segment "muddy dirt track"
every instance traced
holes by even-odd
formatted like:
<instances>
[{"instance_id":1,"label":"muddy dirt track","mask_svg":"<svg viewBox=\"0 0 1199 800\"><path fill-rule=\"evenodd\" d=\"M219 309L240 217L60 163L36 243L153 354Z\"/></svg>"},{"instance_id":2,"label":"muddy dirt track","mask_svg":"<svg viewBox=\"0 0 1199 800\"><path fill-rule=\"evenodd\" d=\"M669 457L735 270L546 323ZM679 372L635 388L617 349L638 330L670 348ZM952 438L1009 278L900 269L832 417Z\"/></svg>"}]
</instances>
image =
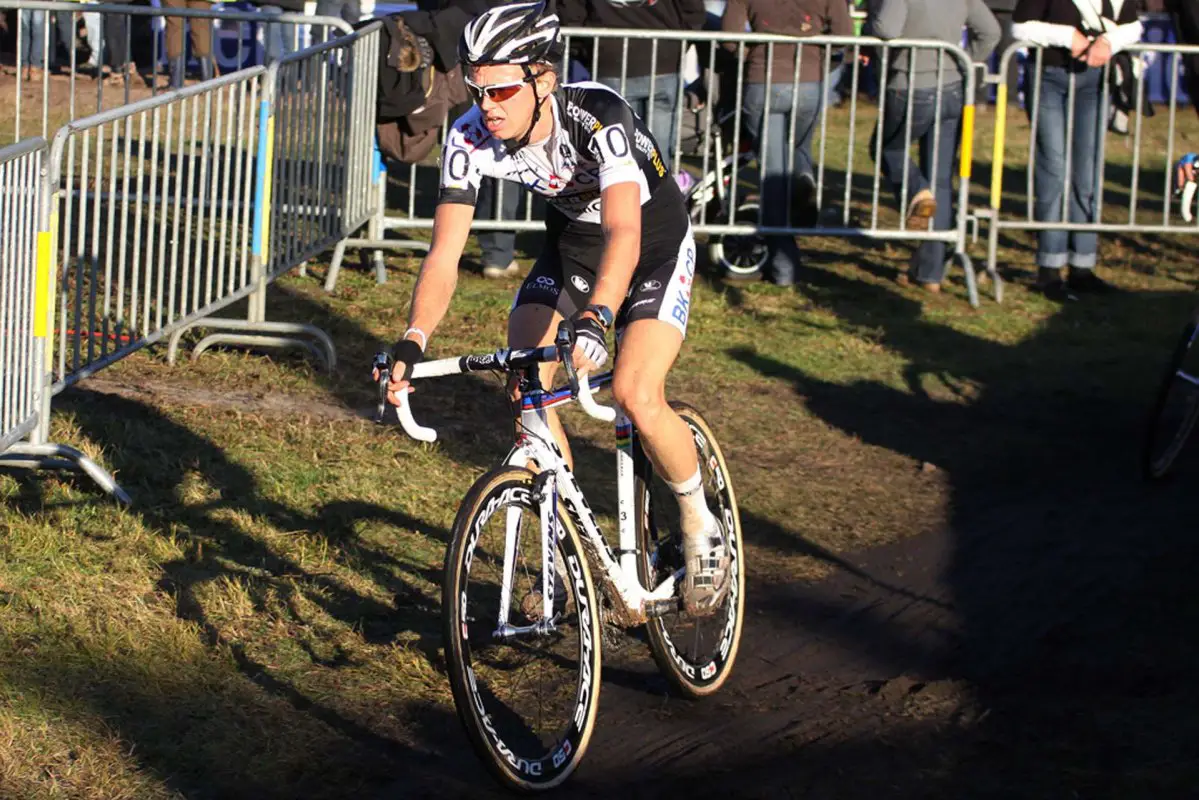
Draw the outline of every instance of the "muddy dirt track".
<instances>
[{"instance_id":1,"label":"muddy dirt track","mask_svg":"<svg viewBox=\"0 0 1199 800\"><path fill-rule=\"evenodd\" d=\"M1137 470L1143 420L1163 354L1129 381L1128 353L1043 344L1070 341L1078 326L1104 323L1075 311L1056 317L1034 337L1007 347L938 329L936 338L895 325L881 343L909 355L917 388L921 371L954 375L982 387L970 404L872 382L828 383L754 353L729 353L762 374L814 419L788 435L816 438L820 425L852 439L833 448L865 455L841 470L883 488L872 500L893 524L892 544L833 555L805 540L799 525L771 524L743 508L743 528L750 555L746 624L736 671L722 694L698 703L671 697L643 645L633 640L620 652L607 651L597 731L582 767L558 796L640 797L976 798L1199 798L1199 523L1199 447L1169 485L1147 486ZM394 780L374 798L503 796L477 761L453 713L440 707L409 711L410 742L374 742L395 765ZM927 490L943 495L942 516L921 525L899 512L903 492L921 491L919 481L895 481L896 469L919 469L934 464ZM771 552L816 557L831 569L823 581L798 581L771 563ZM750 458L726 442L734 472ZM803 481L805 464L795 463L785 480ZM858 313L849 301L838 313Z\"/></svg>"},{"instance_id":2,"label":"muddy dirt track","mask_svg":"<svg viewBox=\"0 0 1199 800\"><path fill-rule=\"evenodd\" d=\"M561 796L632 797L995 798L1199 797L1199 609L1193 576L1199 559L1199 472L1192 466L1168 486L1146 486L1135 471L1140 414L1096 399L1083 414L1072 399L1050 406L1060 419L1036 423L1046 409L1008 413L1024 433L1045 439L1036 459L1028 458L997 417L991 433L972 427L988 420L987 404L973 415L892 403L886 420L869 393L845 394L826 386L807 398L871 443L887 443L938 463L953 476L950 524L879 548L840 557L825 554L834 572L815 584L787 582L761 565L750 573L747 622L737 669L724 693L700 703L670 697L640 642L607 659L598 729L584 764ZM429 721L427 745L438 755L414 765L380 797L481 796L493 788L452 718ZM973 430L971 449L952 446ZM746 541L755 537L752 519L746 522Z\"/></svg>"}]
</instances>

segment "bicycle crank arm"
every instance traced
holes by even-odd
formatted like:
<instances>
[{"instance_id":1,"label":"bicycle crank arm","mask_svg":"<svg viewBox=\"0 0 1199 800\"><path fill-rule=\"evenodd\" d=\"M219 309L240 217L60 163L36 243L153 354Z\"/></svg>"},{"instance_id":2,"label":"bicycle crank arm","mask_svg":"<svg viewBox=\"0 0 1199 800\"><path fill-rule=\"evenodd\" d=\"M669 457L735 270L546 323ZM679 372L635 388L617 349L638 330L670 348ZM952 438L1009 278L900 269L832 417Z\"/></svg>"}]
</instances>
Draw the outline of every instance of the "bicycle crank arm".
<instances>
[{"instance_id":1,"label":"bicycle crank arm","mask_svg":"<svg viewBox=\"0 0 1199 800\"><path fill-rule=\"evenodd\" d=\"M646 617L650 619L663 617L678 613L682 610L682 605L681 598L675 597L655 600L646 600L644 607Z\"/></svg>"}]
</instances>

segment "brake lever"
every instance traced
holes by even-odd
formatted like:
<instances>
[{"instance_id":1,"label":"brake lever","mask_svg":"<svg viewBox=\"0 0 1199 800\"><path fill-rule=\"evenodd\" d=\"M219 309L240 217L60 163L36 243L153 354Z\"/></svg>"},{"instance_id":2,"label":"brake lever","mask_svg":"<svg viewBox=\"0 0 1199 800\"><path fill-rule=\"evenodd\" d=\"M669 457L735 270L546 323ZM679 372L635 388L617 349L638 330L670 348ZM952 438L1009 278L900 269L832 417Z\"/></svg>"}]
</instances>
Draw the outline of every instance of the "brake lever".
<instances>
[{"instance_id":1,"label":"brake lever","mask_svg":"<svg viewBox=\"0 0 1199 800\"><path fill-rule=\"evenodd\" d=\"M572 395L577 398L582 408L592 417L609 422L615 420L616 412L614 408L599 405L593 398L589 380L585 375L581 381L573 364L573 350L577 337L573 326L567 321L563 321L560 325L555 342L567 376Z\"/></svg>"},{"instance_id":2,"label":"brake lever","mask_svg":"<svg viewBox=\"0 0 1199 800\"><path fill-rule=\"evenodd\" d=\"M387 393L387 388L390 378L394 362L390 354L385 352L377 352L374 357L371 370L377 371L377 391L378 395L374 423L383 424L388 404Z\"/></svg>"},{"instance_id":3,"label":"brake lever","mask_svg":"<svg viewBox=\"0 0 1199 800\"><path fill-rule=\"evenodd\" d=\"M559 326L555 340L560 359L566 373L571 393L577 396L579 389L578 375L573 363L573 351L576 341L576 333L572 324L567 320L563 320Z\"/></svg>"}]
</instances>

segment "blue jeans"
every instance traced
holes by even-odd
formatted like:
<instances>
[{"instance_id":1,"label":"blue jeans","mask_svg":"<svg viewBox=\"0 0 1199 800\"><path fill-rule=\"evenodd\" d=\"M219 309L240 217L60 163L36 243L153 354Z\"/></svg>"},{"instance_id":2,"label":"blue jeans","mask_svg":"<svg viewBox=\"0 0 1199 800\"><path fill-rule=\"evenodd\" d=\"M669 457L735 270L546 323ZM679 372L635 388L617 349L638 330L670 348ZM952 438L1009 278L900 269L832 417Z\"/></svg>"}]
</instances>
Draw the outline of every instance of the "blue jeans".
<instances>
[{"instance_id":1,"label":"blue jeans","mask_svg":"<svg viewBox=\"0 0 1199 800\"><path fill-rule=\"evenodd\" d=\"M1099 142L1108 113L1102 106L1102 68L1092 68L1076 74L1073 109L1073 141L1067 144L1070 75L1064 68L1047 66L1042 73L1039 97L1033 97L1028 107L1037 109L1037 121L1034 178L1034 217L1036 221L1062 222L1062 206L1066 185L1066 147L1071 147L1069 182L1068 221L1078 223L1095 222L1095 199ZM1060 268L1067 265L1081 269L1092 269L1097 261L1098 236L1095 232L1038 231L1037 264L1042 268ZM1035 76L1029 76L1027 89L1035 90Z\"/></svg>"},{"instance_id":2,"label":"blue jeans","mask_svg":"<svg viewBox=\"0 0 1199 800\"><path fill-rule=\"evenodd\" d=\"M478 218L485 220L499 219L504 220L513 220L517 218L521 198L525 191L521 186L512 182L504 182L498 217L496 211L496 199L498 180L484 177L480 185L476 204ZM483 265L505 268L513 261L516 233L507 231L484 231L477 234L482 254Z\"/></svg>"},{"instance_id":3,"label":"blue jeans","mask_svg":"<svg viewBox=\"0 0 1199 800\"><path fill-rule=\"evenodd\" d=\"M294 25L281 23L271 23L264 26L263 35L266 63L273 62L293 52L292 42L294 35ZM284 13L280 6L268 5L262 5L257 8L262 13L275 15Z\"/></svg>"},{"instance_id":4,"label":"blue jeans","mask_svg":"<svg viewBox=\"0 0 1199 800\"><path fill-rule=\"evenodd\" d=\"M962 130L963 92L961 82L942 87L940 118L936 114L937 89L887 90L884 99L884 120L881 173L887 180L901 207L906 208L916 193L926 189L931 190L937 202L934 230L952 230L954 217L953 177ZM946 259L945 242L923 242L916 249L911 262L910 276L920 283L939 283L944 278ZM919 167L911 160L909 142L918 142ZM911 141L907 139L907 116L909 96L912 104ZM902 196L904 174L907 178L907 197ZM936 155L936 174L932 175L934 151ZM872 156L877 147L875 139L870 146Z\"/></svg>"},{"instance_id":5,"label":"blue jeans","mask_svg":"<svg viewBox=\"0 0 1199 800\"><path fill-rule=\"evenodd\" d=\"M796 86L789 83L752 83L745 86L743 98L743 111L748 133L758 143L762 184L760 203L762 225L787 228L791 223L787 213L793 180L788 170L788 149L794 152L794 181L814 181L814 168L810 148L811 140L822 106L823 86L822 82L804 82ZM799 250L792 236L766 236L772 275L776 282L791 283L799 261ZM789 149L793 100L795 105L795 140ZM768 122L764 147L762 134L764 122Z\"/></svg>"},{"instance_id":6,"label":"blue jeans","mask_svg":"<svg viewBox=\"0 0 1199 800\"><path fill-rule=\"evenodd\" d=\"M74 42L73 17L72 12L46 12L38 10L20 9L21 42L23 65L42 68L46 66L43 51L45 44L45 13L52 13L54 18L49 28L51 38L48 50L50 68L57 64L57 45L59 40L69 51ZM54 36L57 30L57 42Z\"/></svg>"},{"instance_id":7,"label":"blue jeans","mask_svg":"<svg viewBox=\"0 0 1199 800\"><path fill-rule=\"evenodd\" d=\"M675 73L655 76L652 99L650 95L650 76L627 77L623 94L635 113L644 121L656 141L667 168L671 170L673 163L673 150L677 123L675 116L679 90L679 78ZM601 83L620 93L620 77L598 78ZM652 107L652 120L649 114Z\"/></svg>"}]
</instances>

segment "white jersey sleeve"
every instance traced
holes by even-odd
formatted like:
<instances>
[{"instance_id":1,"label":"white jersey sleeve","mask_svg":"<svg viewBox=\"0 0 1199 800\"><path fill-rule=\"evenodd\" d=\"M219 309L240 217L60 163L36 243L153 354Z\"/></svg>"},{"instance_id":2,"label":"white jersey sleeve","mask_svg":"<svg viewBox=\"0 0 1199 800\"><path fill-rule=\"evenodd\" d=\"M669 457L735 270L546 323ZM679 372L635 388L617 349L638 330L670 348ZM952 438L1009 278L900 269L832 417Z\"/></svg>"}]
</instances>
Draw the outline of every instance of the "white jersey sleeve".
<instances>
[{"instance_id":1,"label":"white jersey sleeve","mask_svg":"<svg viewBox=\"0 0 1199 800\"><path fill-rule=\"evenodd\" d=\"M593 91L588 94L588 101L584 115L593 119L581 120L584 139L584 146L600 165L599 180L601 191L613 185L630 182L640 184L646 200L659 181L666 176L666 169L657 146L637 118L629 105L618 94L608 91Z\"/></svg>"},{"instance_id":2,"label":"white jersey sleeve","mask_svg":"<svg viewBox=\"0 0 1199 800\"><path fill-rule=\"evenodd\" d=\"M477 201L478 191L482 178L493 173L495 159L492 147L493 138L485 131L477 105L461 117L450 127L441 157L441 178L439 203L456 203L474 206Z\"/></svg>"}]
</instances>

